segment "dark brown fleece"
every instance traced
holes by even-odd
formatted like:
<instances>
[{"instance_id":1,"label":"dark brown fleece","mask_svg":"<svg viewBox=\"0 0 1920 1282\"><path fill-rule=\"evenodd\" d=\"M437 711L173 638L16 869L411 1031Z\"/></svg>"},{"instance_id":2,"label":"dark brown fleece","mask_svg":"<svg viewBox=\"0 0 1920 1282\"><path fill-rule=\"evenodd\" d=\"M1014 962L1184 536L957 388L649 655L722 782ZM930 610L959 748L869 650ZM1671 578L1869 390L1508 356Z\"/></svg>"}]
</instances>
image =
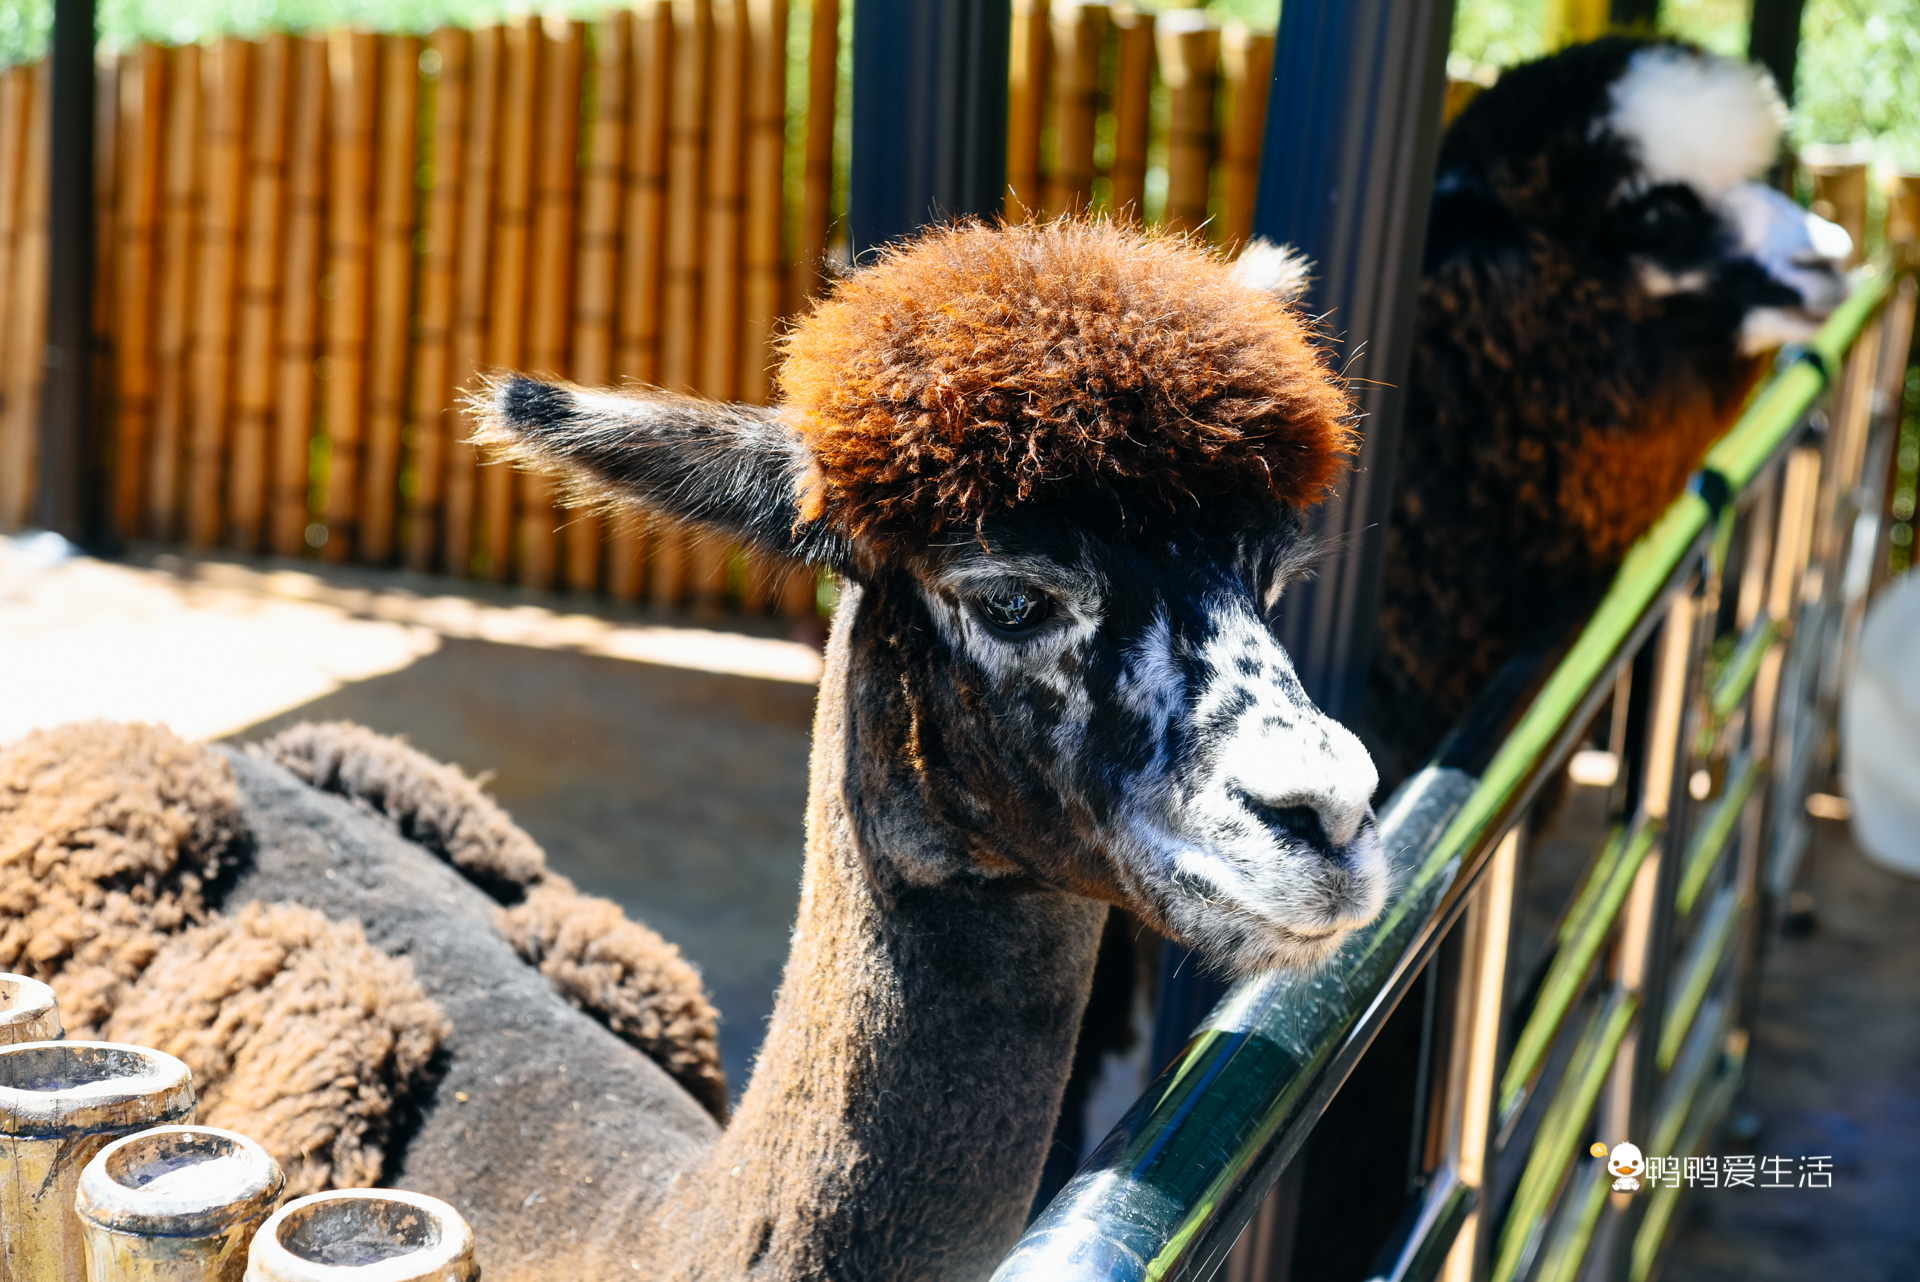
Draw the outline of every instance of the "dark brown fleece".
<instances>
[{"instance_id":1,"label":"dark brown fleece","mask_svg":"<svg viewBox=\"0 0 1920 1282\"><path fill-rule=\"evenodd\" d=\"M1100 220L998 226L969 223L925 233L843 280L787 337L780 379L789 416L811 454L801 513L855 534L920 538L947 529L972 530L996 512L1034 501L1073 502L1088 494L1108 494L1121 505L1190 505L1195 497L1252 490L1301 507L1321 499L1354 449L1350 401L1299 316L1279 298L1234 280L1228 264L1184 237L1148 234Z\"/></svg>"},{"instance_id":2,"label":"dark brown fleece","mask_svg":"<svg viewBox=\"0 0 1920 1282\"><path fill-rule=\"evenodd\" d=\"M346 722L298 724L258 746L258 751L315 787L342 795L392 823L402 835L446 860L503 905L496 922L501 934L566 998L667 1069L720 1121L726 1118L727 1090L717 1042L717 1015L697 971L674 946L648 927L631 921L611 900L580 894L568 880L548 869L543 851L482 788L455 765L440 763L395 738Z\"/></svg>"}]
</instances>

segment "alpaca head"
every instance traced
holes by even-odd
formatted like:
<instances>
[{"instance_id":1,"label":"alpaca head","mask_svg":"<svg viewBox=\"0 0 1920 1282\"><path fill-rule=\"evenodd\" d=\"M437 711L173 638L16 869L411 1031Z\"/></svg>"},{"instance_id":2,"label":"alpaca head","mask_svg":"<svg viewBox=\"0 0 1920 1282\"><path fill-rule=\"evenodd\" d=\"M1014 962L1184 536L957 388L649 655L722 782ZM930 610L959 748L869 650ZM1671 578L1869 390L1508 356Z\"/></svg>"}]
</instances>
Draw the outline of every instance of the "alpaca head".
<instances>
[{"instance_id":1,"label":"alpaca head","mask_svg":"<svg viewBox=\"0 0 1920 1282\"><path fill-rule=\"evenodd\" d=\"M1807 336L1848 293L1842 267L1852 248L1847 233L1755 180L1776 160L1788 112L1765 70L1671 41L1609 36L1512 69L1464 110L1443 144L1427 253L1430 265L1454 253L1505 245L1515 254L1558 256L1599 287L1628 299L1652 340L1683 361L1692 354L1752 355Z\"/></svg>"},{"instance_id":2,"label":"alpaca head","mask_svg":"<svg viewBox=\"0 0 1920 1282\"><path fill-rule=\"evenodd\" d=\"M886 892L1028 880L1127 906L1227 970L1315 962L1381 907L1387 874L1369 804L1376 772L1355 737L1311 705L1268 623L1281 595L1309 561L1300 515L1330 486L1352 448L1349 401L1288 304L1187 242L1079 221L1039 226L946 228L889 252L842 282L787 338L780 407L725 406L659 393L603 393L509 378L483 407L483 438L572 482L579 499L645 506L713 527L758 548L831 566L847 584L835 643L846 662L848 816L873 879Z\"/></svg>"}]
</instances>

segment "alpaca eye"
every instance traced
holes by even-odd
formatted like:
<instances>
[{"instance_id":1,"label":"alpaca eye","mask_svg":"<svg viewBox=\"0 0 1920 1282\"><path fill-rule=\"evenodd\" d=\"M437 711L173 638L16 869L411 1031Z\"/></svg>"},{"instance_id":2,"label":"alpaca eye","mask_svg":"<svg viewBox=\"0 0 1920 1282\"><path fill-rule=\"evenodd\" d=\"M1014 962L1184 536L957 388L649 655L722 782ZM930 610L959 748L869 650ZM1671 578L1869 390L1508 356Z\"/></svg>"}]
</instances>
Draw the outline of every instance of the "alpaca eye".
<instances>
[{"instance_id":1,"label":"alpaca eye","mask_svg":"<svg viewBox=\"0 0 1920 1282\"><path fill-rule=\"evenodd\" d=\"M1051 616L1053 603L1047 595L1025 585L1016 585L990 591L977 599L977 610L990 628L1004 635L1013 636L1029 633L1046 621Z\"/></svg>"}]
</instances>

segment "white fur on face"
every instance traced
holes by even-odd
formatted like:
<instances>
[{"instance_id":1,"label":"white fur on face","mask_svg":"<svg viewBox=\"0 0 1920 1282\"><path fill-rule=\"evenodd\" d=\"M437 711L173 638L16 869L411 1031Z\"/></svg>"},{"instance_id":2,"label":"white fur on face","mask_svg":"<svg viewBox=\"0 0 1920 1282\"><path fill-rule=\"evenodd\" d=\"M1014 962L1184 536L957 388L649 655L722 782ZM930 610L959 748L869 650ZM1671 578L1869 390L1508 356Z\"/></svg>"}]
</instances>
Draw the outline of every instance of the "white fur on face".
<instances>
[{"instance_id":1,"label":"white fur on face","mask_svg":"<svg viewBox=\"0 0 1920 1282\"><path fill-rule=\"evenodd\" d=\"M1766 308L1753 310L1744 320L1740 336L1741 352L1750 355L1810 337L1820 320L1829 315L1851 292L1844 268L1853 246L1847 230L1800 207L1785 195L1760 183L1741 183L1726 191L1717 203L1717 211L1734 228L1740 252L1758 262L1772 278L1794 290L1803 302L1795 309Z\"/></svg>"},{"instance_id":2,"label":"white fur on face","mask_svg":"<svg viewBox=\"0 0 1920 1282\"><path fill-rule=\"evenodd\" d=\"M1279 245L1263 238L1255 238L1246 245L1234 262L1232 276L1236 282L1275 296L1285 302L1294 302L1303 296L1311 281L1311 261L1291 246Z\"/></svg>"},{"instance_id":3,"label":"white fur on face","mask_svg":"<svg viewBox=\"0 0 1920 1282\"><path fill-rule=\"evenodd\" d=\"M1686 183L1710 203L1740 181L1763 171L1775 158L1789 116L1768 73L1721 56L1695 53L1674 46L1654 46L1634 54L1625 73L1613 84L1607 126L1633 146L1648 184Z\"/></svg>"}]
</instances>

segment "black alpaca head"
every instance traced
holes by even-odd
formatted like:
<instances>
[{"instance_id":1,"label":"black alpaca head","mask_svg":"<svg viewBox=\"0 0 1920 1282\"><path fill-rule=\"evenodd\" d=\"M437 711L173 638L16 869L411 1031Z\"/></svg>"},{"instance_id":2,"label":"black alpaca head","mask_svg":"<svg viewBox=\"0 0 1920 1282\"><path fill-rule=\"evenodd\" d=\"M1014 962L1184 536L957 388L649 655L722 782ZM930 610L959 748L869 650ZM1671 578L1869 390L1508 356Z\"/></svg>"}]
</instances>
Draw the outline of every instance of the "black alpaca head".
<instances>
[{"instance_id":1,"label":"black alpaca head","mask_svg":"<svg viewBox=\"0 0 1920 1282\"><path fill-rule=\"evenodd\" d=\"M779 408L717 405L665 394L593 392L511 378L481 407L488 437L525 462L561 471L587 499L633 504L716 527L759 548L832 566L846 581L825 696L847 739L844 793L848 819L876 881L893 893L1028 880L1125 906L1230 970L1317 961L1381 907L1387 874L1369 803L1377 775L1356 737L1312 706L1268 622L1279 597L1307 560L1300 512L1320 497L1352 449L1349 400L1290 307L1262 286L1287 281L1268 253L1256 257L1258 283L1185 241L1066 221L1044 226L964 226L930 234L849 277L789 336Z\"/></svg>"},{"instance_id":2,"label":"black alpaca head","mask_svg":"<svg viewBox=\"0 0 1920 1282\"><path fill-rule=\"evenodd\" d=\"M1641 316L1661 328L1660 341L1680 347L1751 355L1807 336L1847 293L1841 268L1852 247L1845 232L1754 180L1775 161L1787 116L1778 94L1765 71L1676 42L1612 36L1510 70L1468 106L1449 131L1441 155L1427 249L1429 272L1455 255L1524 254L1548 242L1583 274L1633 297Z\"/></svg>"}]
</instances>

